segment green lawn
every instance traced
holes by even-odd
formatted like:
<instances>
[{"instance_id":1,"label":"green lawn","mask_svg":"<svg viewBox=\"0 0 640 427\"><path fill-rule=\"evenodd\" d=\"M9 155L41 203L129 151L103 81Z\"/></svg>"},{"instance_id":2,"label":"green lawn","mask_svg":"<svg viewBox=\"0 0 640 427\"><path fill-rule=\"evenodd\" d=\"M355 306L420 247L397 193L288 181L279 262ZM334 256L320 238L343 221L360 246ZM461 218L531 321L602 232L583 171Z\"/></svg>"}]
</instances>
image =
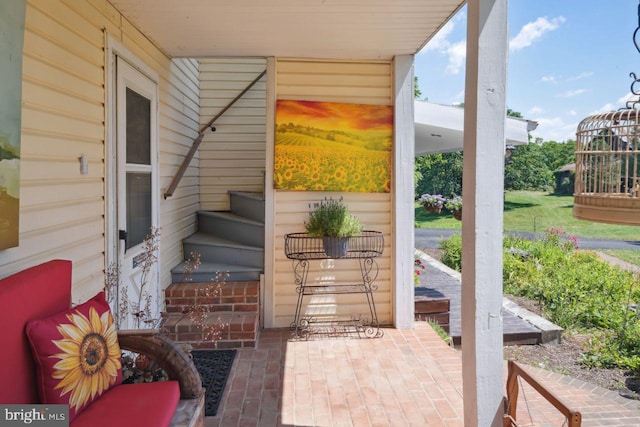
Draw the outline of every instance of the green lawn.
<instances>
[{"instance_id":1,"label":"green lawn","mask_svg":"<svg viewBox=\"0 0 640 427\"><path fill-rule=\"evenodd\" d=\"M609 255L620 259L630 263L636 265L640 266L640 250L604 250L600 251Z\"/></svg>"},{"instance_id":2,"label":"green lawn","mask_svg":"<svg viewBox=\"0 0 640 427\"><path fill-rule=\"evenodd\" d=\"M572 214L573 202L573 196L557 196L542 192L516 191L518 192L507 192L504 213L504 230L509 231L542 232L551 227L559 228L574 236L585 237L619 239L640 240L640 227L603 224L575 219ZM461 228L461 222L454 219L450 213L435 214L427 213L420 205L416 205L415 215L416 227L425 228L457 229Z\"/></svg>"}]
</instances>

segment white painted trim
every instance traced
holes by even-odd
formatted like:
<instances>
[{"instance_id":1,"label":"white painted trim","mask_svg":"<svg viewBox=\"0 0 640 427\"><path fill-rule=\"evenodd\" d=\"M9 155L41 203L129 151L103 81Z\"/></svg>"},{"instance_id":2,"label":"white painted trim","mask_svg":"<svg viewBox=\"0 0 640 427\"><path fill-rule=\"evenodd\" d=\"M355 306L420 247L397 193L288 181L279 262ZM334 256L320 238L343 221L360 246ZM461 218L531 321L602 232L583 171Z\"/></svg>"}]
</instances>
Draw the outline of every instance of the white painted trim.
<instances>
[{"instance_id":1,"label":"white painted trim","mask_svg":"<svg viewBox=\"0 0 640 427\"><path fill-rule=\"evenodd\" d=\"M413 269L414 245L414 165L415 140L414 119L414 88L413 55L401 55L395 57L393 64L394 68L394 129L393 160L394 164L393 173L393 200L392 257L393 264L392 277L393 299L393 317L395 327L399 329L412 329L414 325L414 292Z\"/></svg>"},{"instance_id":2,"label":"white painted trim","mask_svg":"<svg viewBox=\"0 0 640 427\"><path fill-rule=\"evenodd\" d=\"M152 223L159 228L161 224L160 169L159 112L159 75L128 49L119 41L107 33L106 37L105 78L105 95L106 99L105 112L106 119L105 126L105 203L106 217L105 221L106 261L105 268L118 260L119 239L118 234L118 211L117 202L119 187L116 177L118 169L117 146L118 139L117 130L117 71L117 58L121 58L126 64L141 74L153 83L153 91L151 95L154 101L152 114L151 143L151 166L152 186L154 190L152 194ZM155 276L149 279L151 283L158 283L156 297L160 309L164 299L159 278L162 270L162 238L157 243L157 260L155 270ZM132 168L146 171L148 167Z\"/></svg>"},{"instance_id":3,"label":"white painted trim","mask_svg":"<svg viewBox=\"0 0 640 427\"><path fill-rule=\"evenodd\" d=\"M503 189L506 98L506 70L508 46L507 25L507 0L469 0L467 10L467 49L465 95L463 187L462 250L462 359L464 426L503 426L503 368L502 274Z\"/></svg>"},{"instance_id":4,"label":"white painted trim","mask_svg":"<svg viewBox=\"0 0 640 427\"><path fill-rule=\"evenodd\" d=\"M105 271L107 267L117 260L118 240L113 231L117 228L117 207L114 200L116 180L116 151L115 147L116 135L116 119L115 92L116 88L115 79L116 74L114 46L114 39L109 34L105 32L105 98L105 179L105 242L106 246Z\"/></svg>"},{"instance_id":5,"label":"white painted trim","mask_svg":"<svg viewBox=\"0 0 640 427\"><path fill-rule=\"evenodd\" d=\"M266 163L264 192L265 202L265 223L264 227L265 235L264 257L265 261L264 272L264 299L260 303L263 310L263 328L275 328L275 286L274 282L275 252L275 198L276 194L273 185L275 130L274 131L276 100L276 61L274 57L267 57L266 91Z\"/></svg>"},{"instance_id":6,"label":"white painted trim","mask_svg":"<svg viewBox=\"0 0 640 427\"><path fill-rule=\"evenodd\" d=\"M105 268L117 259L118 245L119 241L117 235L117 207L115 200L117 190L115 180L117 169L115 144L117 140L116 129L116 107L115 103L116 97L116 66L115 62L116 56L122 57L133 67L145 75L156 84L156 100L159 100L159 76L153 69L149 67L112 35L105 32L105 93L106 98L105 113L105 204L106 263ZM158 224L160 224L160 208L158 204ZM161 272L159 256L158 261L158 272ZM156 105L156 109L159 115L159 105ZM159 188L159 182L156 182L157 188ZM159 168L159 159L156 160ZM156 149L157 153L159 156L159 149Z\"/></svg>"}]
</instances>

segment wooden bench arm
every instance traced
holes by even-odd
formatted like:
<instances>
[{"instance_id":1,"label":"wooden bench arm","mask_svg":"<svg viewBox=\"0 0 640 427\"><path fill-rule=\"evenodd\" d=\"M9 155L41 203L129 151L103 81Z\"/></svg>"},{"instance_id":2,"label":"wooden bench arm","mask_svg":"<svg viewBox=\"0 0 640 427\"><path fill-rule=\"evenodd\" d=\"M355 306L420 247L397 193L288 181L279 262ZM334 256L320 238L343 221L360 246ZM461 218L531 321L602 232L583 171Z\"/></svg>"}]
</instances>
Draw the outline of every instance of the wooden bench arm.
<instances>
[{"instance_id":1,"label":"wooden bench arm","mask_svg":"<svg viewBox=\"0 0 640 427\"><path fill-rule=\"evenodd\" d=\"M170 379L178 380L181 393L181 399L192 399L201 397L204 393L200 376L190 356L172 340L160 334L158 330L126 330L118 331L118 337L120 348L149 356L153 360L162 368L166 371Z\"/></svg>"}]
</instances>

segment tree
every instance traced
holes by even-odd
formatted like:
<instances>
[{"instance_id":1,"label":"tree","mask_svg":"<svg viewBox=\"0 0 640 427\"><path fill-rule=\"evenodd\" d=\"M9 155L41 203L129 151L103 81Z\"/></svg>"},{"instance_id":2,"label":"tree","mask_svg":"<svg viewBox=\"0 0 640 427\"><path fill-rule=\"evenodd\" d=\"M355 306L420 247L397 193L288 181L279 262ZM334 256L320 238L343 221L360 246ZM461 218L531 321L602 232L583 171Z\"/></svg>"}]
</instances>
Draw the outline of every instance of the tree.
<instances>
[{"instance_id":1,"label":"tree","mask_svg":"<svg viewBox=\"0 0 640 427\"><path fill-rule=\"evenodd\" d=\"M546 191L553 187L553 175L551 170L546 163L547 159L540 145L533 143L523 145L517 146L512 155L509 162L505 167L505 189L510 190L542 190Z\"/></svg>"},{"instance_id":2,"label":"tree","mask_svg":"<svg viewBox=\"0 0 640 427\"><path fill-rule=\"evenodd\" d=\"M506 114L508 117L519 118L523 118L522 114L521 113L516 111L509 108L507 108L507 110Z\"/></svg>"},{"instance_id":3,"label":"tree","mask_svg":"<svg viewBox=\"0 0 640 427\"><path fill-rule=\"evenodd\" d=\"M452 152L450 153L439 153L417 157L415 162L416 172L416 198L425 193L432 194L440 194L446 197L450 198L456 195L460 195L462 191L462 152Z\"/></svg>"},{"instance_id":4,"label":"tree","mask_svg":"<svg viewBox=\"0 0 640 427\"><path fill-rule=\"evenodd\" d=\"M555 141L546 141L541 143L542 150L545 156L547 165L551 171L555 171L565 165L575 163L575 154L576 144L574 140L570 140L563 143L559 143Z\"/></svg>"},{"instance_id":5,"label":"tree","mask_svg":"<svg viewBox=\"0 0 640 427\"><path fill-rule=\"evenodd\" d=\"M422 94L421 90L419 89L419 85L418 76L414 76L414 98L419 100Z\"/></svg>"}]
</instances>

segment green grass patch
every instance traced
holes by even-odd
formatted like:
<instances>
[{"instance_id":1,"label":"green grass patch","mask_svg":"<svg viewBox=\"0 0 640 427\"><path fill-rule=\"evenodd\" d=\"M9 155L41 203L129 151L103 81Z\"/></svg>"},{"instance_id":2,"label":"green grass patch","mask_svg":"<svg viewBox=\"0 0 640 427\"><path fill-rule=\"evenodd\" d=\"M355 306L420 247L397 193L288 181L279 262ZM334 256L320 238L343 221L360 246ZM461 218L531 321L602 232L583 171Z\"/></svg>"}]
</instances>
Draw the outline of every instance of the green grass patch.
<instances>
[{"instance_id":1,"label":"green grass patch","mask_svg":"<svg viewBox=\"0 0 640 427\"><path fill-rule=\"evenodd\" d=\"M602 250L600 251L609 255L635 265L640 266L640 250Z\"/></svg>"},{"instance_id":2,"label":"green grass patch","mask_svg":"<svg viewBox=\"0 0 640 427\"><path fill-rule=\"evenodd\" d=\"M451 344L451 338L448 334L437 322L430 320L428 322L429 324L445 343L450 344Z\"/></svg>"},{"instance_id":3,"label":"green grass patch","mask_svg":"<svg viewBox=\"0 0 640 427\"><path fill-rule=\"evenodd\" d=\"M522 191L506 192L504 210L504 230L513 231L543 233L551 227L561 229L571 235L583 237L614 239L640 240L640 227L605 224L581 220L573 218L573 196L557 196L544 192ZM415 216L416 227L423 228L461 229L461 222L454 219L450 213L434 214L426 212L420 205L416 205Z\"/></svg>"}]
</instances>

